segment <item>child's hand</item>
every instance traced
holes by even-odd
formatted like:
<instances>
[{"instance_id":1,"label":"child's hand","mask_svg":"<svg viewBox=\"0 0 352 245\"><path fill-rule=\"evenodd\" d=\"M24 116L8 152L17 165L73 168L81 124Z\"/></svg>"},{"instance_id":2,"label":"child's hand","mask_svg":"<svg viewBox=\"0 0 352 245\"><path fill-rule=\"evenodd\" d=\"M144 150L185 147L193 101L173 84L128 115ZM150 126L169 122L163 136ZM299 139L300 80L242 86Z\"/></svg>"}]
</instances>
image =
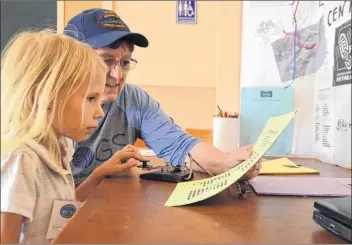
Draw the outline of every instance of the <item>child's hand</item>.
<instances>
[{"instance_id":1,"label":"child's hand","mask_svg":"<svg viewBox=\"0 0 352 245\"><path fill-rule=\"evenodd\" d=\"M142 156L137 148L131 145L127 145L127 146L122 149L123 150L118 151L108 160L103 164L96 169L102 177L114 175L123 172L136 166L137 165L137 161L135 160L142 161L149 161L149 160ZM122 164L121 164L125 159L129 159L126 163Z\"/></svg>"}]
</instances>

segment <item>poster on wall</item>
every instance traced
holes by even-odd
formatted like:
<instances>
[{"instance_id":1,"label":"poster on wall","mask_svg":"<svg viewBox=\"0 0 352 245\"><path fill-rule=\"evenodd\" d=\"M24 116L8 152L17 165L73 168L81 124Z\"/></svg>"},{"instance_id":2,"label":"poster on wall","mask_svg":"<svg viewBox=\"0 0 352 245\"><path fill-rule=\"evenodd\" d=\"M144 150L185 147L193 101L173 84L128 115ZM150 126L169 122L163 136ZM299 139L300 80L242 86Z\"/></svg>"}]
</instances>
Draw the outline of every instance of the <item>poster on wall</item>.
<instances>
[{"instance_id":1,"label":"poster on wall","mask_svg":"<svg viewBox=\"0 0 352 245\"><path fill-rule=\"evenodd\" d=\"M285 89L276 87L270 88L266 87L262 88L258 87L257 88L245 87L241 89L240 112L241 110L240 123L240 146L244 146L252 143L256 141L269 118L273 116L278 116L290 112L294 110L294 89L292 88ZM291 122L278 139L268 151L265 155L284 155L291 154L292 150L293 124Z\"/></svg>"},{"instance_id":2,"label":"poster on wall","mask_svg":"<svg viewBox=\"0 0 352 245\"><path fill-rule=\"evenodd\" d=\"M195 24L197 20L197 10L196 1L194 0L178 0L176 6L177 23L180 24Z\"/></svg>"},{"instance_id":3,"label":"poster on wall","mask_svg":"<svg viewBox=\"0 0 352 245\"><path fill-rule=\"evenodd\" d=\"M351 84L351 63L352 65L351 56L351 39L352 41L351 34L352 36L351 29L351 19L336 28L335 31L335 38L334 61L333 82L333 86L335 86L347 84Z\"/></svg>"},{"instance_id":4,"label":"poster on wall","mask_svg":"<svg viewBox=\"0 0 352 245\"><path fill-rule=\"evenodd\" d=\"M334 115L334 110L333 103L334 99L333 88L326 88L328 89L323 89L316 92L315 101L315 127L314 125L315 133L315 146L316 156L323 161L329 162L333 162L334 146L334 119L333 121Z\"/></svg>"},{"instance_id":5,"label":"poster on wall","mask_svg":"<svg viewBox=\"0 0 352 245\"><path fill-rule=\"evenodd\" d=\"M343 167L351 168L351 108L351 84L347 85L334 87L334 95L335 93L334 102L335 107L334 110L334 119L335 119L333 131L334 139L334 161L339 163Z\"/></svg>"},{"instance_id":6,"label":"poster on wall","mask_svg":"<svg viewBox=\"0 0 352 245\"><path fill-rule=\"evenodd\" d=\"M321 67L325 59L326 52L324 20L322 16L319 21L311 25L297 30L296 34L290 33L285 33L285 36L271 43L280 77L282 82L286 82L292 79L294 71L295 73L295 78L297 78L314 73ZM296 50L294 53L294 45L295 43L294 38L296 38Z\"/></svg>"},{"instance_id":7,"label":"poster on wall","mask_svg":"<svg viewBox=\"0 0 352 245\"><path fill-rule=\"evenodd\" d=\"M278 4L252 4L247 1L243 1L243 9L241 79L241 88L248 87L256 88L271 87L294 88L294 106L298 111L294 124L292 142L292 155L301 156L311 156L330 163L351 168L351 56L351 19L352 1L294 1Z\"/></svg>"}]
</instances>

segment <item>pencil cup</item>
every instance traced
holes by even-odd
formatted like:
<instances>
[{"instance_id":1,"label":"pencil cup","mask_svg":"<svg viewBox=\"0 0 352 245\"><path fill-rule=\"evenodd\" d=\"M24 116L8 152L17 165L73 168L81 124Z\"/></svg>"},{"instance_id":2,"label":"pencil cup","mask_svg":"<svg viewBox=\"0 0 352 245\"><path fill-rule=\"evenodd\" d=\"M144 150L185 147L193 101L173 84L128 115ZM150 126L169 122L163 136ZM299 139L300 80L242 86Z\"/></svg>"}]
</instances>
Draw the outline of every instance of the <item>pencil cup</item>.
<instances>
[{"instance_id":1,"label":"pencil cup","mask_svg":"<svg viewBox=\"0 0 352 245\"><path fill-rule=\"evenodd\" d=\"M233 150L238 147L239 131L239 119L237 118L230 118L214 117L213 120L213 145L220 150L224 152L229 152Z\"/></svg>"}]
</instances>

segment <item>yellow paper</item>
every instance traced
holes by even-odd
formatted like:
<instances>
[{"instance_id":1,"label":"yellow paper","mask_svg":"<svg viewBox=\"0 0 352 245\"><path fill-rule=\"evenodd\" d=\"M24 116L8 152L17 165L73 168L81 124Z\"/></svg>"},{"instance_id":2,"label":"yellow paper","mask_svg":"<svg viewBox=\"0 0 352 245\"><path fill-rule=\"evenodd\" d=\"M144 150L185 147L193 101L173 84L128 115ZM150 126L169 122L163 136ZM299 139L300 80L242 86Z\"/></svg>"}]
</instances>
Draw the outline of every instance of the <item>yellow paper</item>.
<instances>
[{"instance_id":1,"label":"yellow paper","mask_svg":"<svg viewBox=\"0 0 352 245\"><path fill-rule=\"evenodd\" d=\"M187 182L182 182L177 184L173 192L165 204L165 206L179 206L193 203L204 200L217 194L236 182L240 178L265 154L278 138L296 114L296 110L295 111L279 116L269 118L257 141L253 150L253 154L245 161L233 168L219 175L205 179Z\"/></svg>"},{"instance_id":2,"label":"yellow paper","mask_svg":"<svg viewBox=\"0 0 352 245\"><path fill-rule=\"evenodd\" d=\"M262 167L259 174L262 175L278 175L283 174L281 175L296 174L318 174L319 172L317 170L301 166L296 165L296 164L285 157L286 158L281 158L262 162Z\"/></svg>"}]
</instances>

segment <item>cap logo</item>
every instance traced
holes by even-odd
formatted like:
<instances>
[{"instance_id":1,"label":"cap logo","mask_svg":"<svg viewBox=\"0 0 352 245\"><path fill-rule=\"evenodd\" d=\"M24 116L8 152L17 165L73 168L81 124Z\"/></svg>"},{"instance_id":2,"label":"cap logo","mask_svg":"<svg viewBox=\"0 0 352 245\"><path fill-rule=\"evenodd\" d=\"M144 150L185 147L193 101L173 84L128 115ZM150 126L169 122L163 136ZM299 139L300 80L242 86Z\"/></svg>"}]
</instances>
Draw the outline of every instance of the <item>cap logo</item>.
<instances>
[{"instance_id":1,"label":"cap logo","mask_svg":"<svg viewBox=\"0 0 352 245\"><path fill-rule=\"evenodd\" d=\"M106 10L103 15L99 18L98 23L100 26L108 28L109 28L128 29L127 25L123 22L117 14L113 11Z\"/></svg>"}]
</instances>

